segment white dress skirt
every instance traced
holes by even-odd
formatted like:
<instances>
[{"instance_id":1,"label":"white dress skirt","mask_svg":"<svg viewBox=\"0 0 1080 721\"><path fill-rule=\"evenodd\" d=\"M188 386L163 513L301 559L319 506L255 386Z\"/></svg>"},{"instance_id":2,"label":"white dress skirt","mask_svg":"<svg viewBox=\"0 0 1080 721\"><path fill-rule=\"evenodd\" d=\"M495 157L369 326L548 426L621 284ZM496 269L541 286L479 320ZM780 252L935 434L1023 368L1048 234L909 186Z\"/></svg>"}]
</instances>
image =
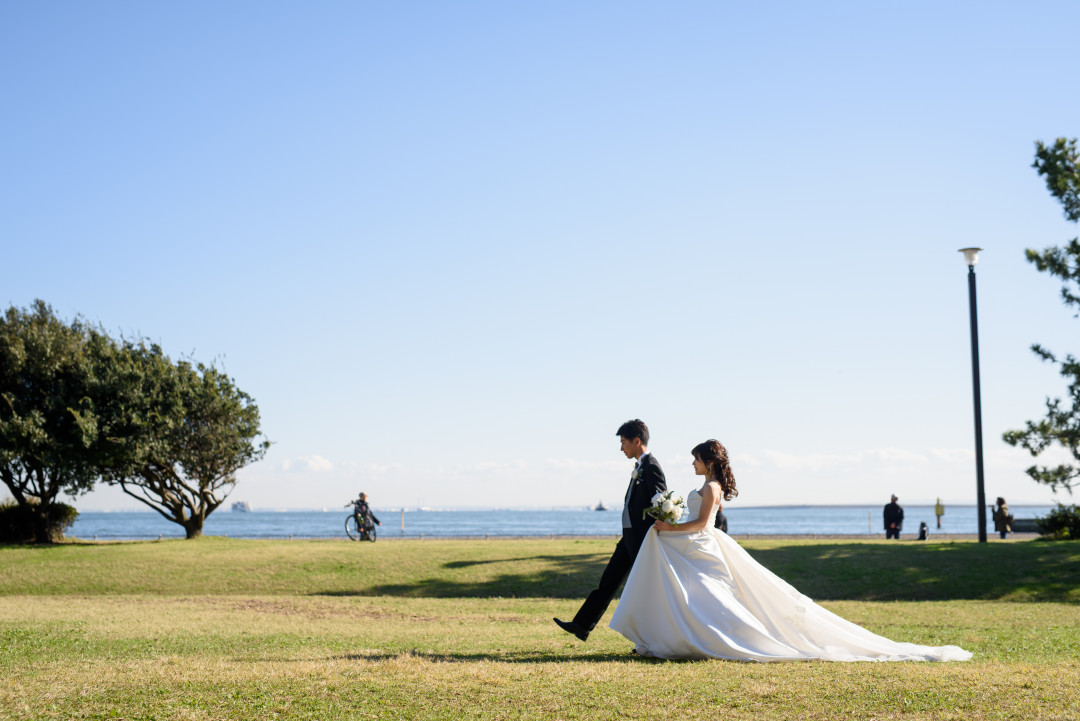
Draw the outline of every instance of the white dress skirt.
<instances>
[{"instance_id":1,"label":"white dress skirt","mask_svg":"<svg viewBox=\"0 0 1080 721\"><path fill-rule=\"evenodd\" d=\"M973 655L957 646L932 647L894 641L875 634L824 609L757 562L728 535L712 527L696 533L661 532L651 528L640 549L609 626L634 643L638 654L667 659L697 659L710 658L760 662L816 659L835 661L964 661ZM695 490L686 498L690 518L698 518L702 496Z\"/></svg>"}]
</instances>

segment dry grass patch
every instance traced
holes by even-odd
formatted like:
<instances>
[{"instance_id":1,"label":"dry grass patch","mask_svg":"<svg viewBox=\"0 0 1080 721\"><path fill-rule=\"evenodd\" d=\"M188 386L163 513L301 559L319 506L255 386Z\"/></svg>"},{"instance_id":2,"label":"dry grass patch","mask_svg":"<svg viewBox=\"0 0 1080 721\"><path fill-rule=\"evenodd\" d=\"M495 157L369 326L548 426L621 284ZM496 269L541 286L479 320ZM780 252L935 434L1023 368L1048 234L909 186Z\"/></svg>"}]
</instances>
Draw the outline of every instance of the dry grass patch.
<instances>
[{"instance_id":1,"label":"dry grass patch","mask_svg":"<svg viewBox=\"0 0 1080 721\"><path fill-rule=\"evenodd\" d=\"M832 543L764 544L756 550L778 565L819 560L833 598L822 604L850 620L898 640L935 644L956 643L976 653L972 663L898 664L659 662L631 657L626 639L602 627L583 645L555 628L550 618L574 613L581 595L541 593L549 585L594 583L608 542L532 541L367 544L359 555L355 546L328 543L215 541L208 543L139 544L41 549L0 549L0 580L18 579L0 592L0 719L356 719L360 718L579 719L979 719L1080 718L1077 702L1080 685L1080 604L1071 601L1080 578L1072 547L1007 544L1032 564L1019 592L972 573L950 577L947 570L987 552L982 549L913 548ZM884 552L893 564L927 564L908 575L928 581L908 595L938 594L931 600L866 600ZM248 556L260 573L229 574ZM155 579L144 577L153 568L168 570ZM1019 596L1050 601L1013 602Z\"/></svg>"},{"instance_id":2,"label":"dry grass patch","mask_svg":"<svg viewBox=\"0 0 1080 721\"><path fill-rule=\"evenodd\" d=\"M114 663L48 664L31 679L17 679L0 693L0 708L9 713L29 710L34 718L104 718L121 708L125 718L472 718L495 719L552 718L585 719L648 718L814 719L1027 718L1065 719L1077 717L1076 689L1080 684L1080 665L1072 661L1050 666L1031 664L848 664L806 663L761 665L713 661L669 664L620 659L511 663L488 660L464 663L409 652L366 658L335 658L301 661L236 661L171 657Z\"/></svg>"}]
</instances>

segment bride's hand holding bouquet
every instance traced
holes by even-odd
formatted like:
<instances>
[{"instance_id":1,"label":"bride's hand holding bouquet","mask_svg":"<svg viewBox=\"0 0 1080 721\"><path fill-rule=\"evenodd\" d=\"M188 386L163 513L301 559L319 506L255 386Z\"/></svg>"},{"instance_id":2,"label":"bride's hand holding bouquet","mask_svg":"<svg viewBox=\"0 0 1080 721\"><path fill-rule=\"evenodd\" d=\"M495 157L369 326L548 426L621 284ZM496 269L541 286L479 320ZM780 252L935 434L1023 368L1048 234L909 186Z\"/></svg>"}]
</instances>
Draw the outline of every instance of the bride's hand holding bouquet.
<instances>
[{"instance_id":1,"label":"bride's hand holding bouquet","mask_svg":"<svg viewBox=\"0 0 1080 721\"><path fill-rule=\"evenodd\" d=\"M649 516L656 519L654 526L658 530L666 531L677 530L676 524L683 516L686 510L686 503L684 498L670 490L665 492L657 493L652 499L652 505L643 512L643 517Z\"/></svg>"}]
</instances>

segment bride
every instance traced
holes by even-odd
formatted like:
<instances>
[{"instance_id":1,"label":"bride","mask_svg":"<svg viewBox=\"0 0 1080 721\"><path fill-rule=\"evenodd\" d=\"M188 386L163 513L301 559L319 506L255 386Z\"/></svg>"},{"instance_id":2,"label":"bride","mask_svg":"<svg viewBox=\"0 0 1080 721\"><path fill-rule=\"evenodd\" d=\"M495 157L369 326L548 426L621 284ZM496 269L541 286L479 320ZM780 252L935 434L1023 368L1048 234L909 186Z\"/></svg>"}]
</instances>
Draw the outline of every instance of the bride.
<instances>
[{"instance_id":1,"label":"bride","mask_svg":"<svg viewBox=\"0 0 1080 721\"><path fill-rule=\"evenodd\" d=\"M892 641L854 624L822 608L760 564L727 535L711 526L717 504L738 494L725 447L714 439L693 448L694 471L706 479L702 488L691 492L687 501L690 521L673 524L657 521L642 544L609 627L633 641L638 655L671 659L713 658L752 661L816 659L839 661L949 661L970 659L972 654L956 646L933 647Z\"/></svg>"}]
</instances>

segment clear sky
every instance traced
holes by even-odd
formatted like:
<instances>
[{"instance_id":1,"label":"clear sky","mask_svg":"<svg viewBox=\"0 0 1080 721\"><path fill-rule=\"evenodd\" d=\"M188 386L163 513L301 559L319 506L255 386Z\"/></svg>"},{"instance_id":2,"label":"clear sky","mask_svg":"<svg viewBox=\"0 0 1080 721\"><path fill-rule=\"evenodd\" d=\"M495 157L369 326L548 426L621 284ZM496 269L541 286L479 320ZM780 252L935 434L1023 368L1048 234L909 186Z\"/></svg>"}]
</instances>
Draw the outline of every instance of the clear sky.
<instances>
[{"instance_id":1,"label":"clear sky","mask_svg":"<svg viewBox=\"0 0 1080 721\"><path fill-rule=\"evenodd\" d=\"M983 246L978 272L987 495L1045 504L1052 495L1022 474L1031 457L1002 443L1000 433L1041 415L1045 396L1064 392L1062 379L1027 350L1032 342L1080 354L1079 321L1060 303L1057 283L1024 261L1024 248L1060 245L1077 234L1032 168L1034 141L1080 136L1080 97L1075 88L1077 2L748 3L704 2L12 2L0 3L0 302L25 307L43 298L65 319L80 314L116 333L150 337L173 355L218 362L257 401L272 448L265 460L242 471L234 496L260 508L335 507L365 489L376 506L562 506L620 502L630 469L614 433L624 419L643 418L673 489L696 488L688 449L710 437L729 447L743 505L902 501L974 502L975 477L966 269L957 248ZM138 506L118 490L100 489L76 501L81 510Z\"/></svg>"}]
</instances>

